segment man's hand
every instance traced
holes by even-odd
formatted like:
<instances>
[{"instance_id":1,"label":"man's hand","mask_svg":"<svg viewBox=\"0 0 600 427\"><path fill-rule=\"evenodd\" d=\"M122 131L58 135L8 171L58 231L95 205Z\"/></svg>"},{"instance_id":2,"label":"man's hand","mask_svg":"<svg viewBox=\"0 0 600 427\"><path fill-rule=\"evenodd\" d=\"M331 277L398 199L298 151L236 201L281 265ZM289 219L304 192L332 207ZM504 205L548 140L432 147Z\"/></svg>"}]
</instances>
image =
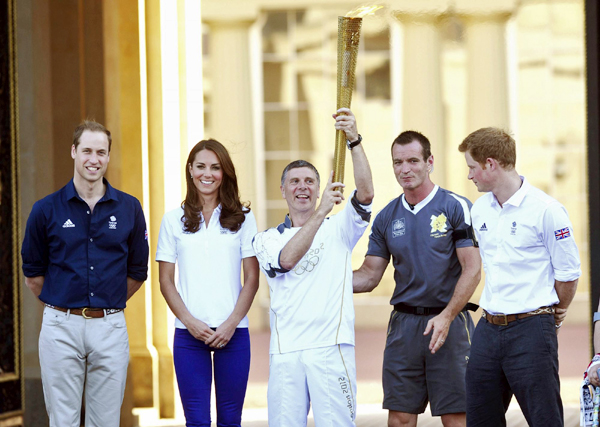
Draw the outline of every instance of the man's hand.
<instances>
[{"instance_id":1,"label":"man's hand","mask_svg":"<svg viewBox=\"0 0 600 427\"><path fill-rule=\"evenodd\" d=\"M563 324L561 323L565 320L567 313L567 308L560 308L556 306L553 308L555 309L554 316L555 324Z\"/></svg>"},{"instance_id":2,"label":"man's hand","mask_svg":"<svg viewBox=\"0 0 600 427\"><path fill-rule=\"evenodd\" d=\"M30 289L35 296L39 298L39 296L41 293L43 286L45 277L43 276L38 276L34 277L25 277L25 282L26 286Z\"/></svg>"},{"instance_id":3,"label":"man's hand","mask_svg":"<svg viewBox=\"0 0 600 427\"><path fill-rule=\"evenodd\" d=\"M350 109L346 108L340 108L336 113L331 116L336 120L335 125L336 130L340 130L344 131L346 135L346 139L351 142L358 140L358 134L355 116Z\"/></svg>"},{"instance_id":4,"label":"man's hand","mask_svg":"<svg viewBox=\"0 0 600 427\"><path fill-rule=\"evenodd\" d=\"M444 344L449 332L449 328L451 324L453 319L450 319L447 314L443 312L438 315L430 319L427 324L426 328L423 335L428 335L433 329L433 333L430 342L429 348L432 354L435 354Z\"/></svg>"},{"instance_id":5,"label":"man's hand","mask_svg":"<svg viewBox=\"0 0 600 427\"><path fill-rule=\"evenodd\" d=\"M340 204L344 200L344 196L340 190L346 186L342 183L338 182L333 183L332 181L334 172L331 170L330 176L327 183L322 195L320 204L317 209L321 215L326 216L332 210L335 205Z\"/></svg>"}]
</instances>

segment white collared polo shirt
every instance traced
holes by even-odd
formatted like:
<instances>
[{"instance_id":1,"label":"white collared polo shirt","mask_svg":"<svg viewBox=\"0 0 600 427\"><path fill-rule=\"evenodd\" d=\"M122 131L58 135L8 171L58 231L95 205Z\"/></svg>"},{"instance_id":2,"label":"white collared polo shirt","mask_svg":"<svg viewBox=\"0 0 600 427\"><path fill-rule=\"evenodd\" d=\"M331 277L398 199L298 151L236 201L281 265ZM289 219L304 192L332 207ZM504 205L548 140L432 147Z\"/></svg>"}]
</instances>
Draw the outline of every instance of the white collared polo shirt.
<instances>
[{"instance_id":1,"label":"white collared polo shirt","mask_svg":"<svg viewBox=\"0 0 600 427\"><path fill-rule=\"evenodd\" d=\"M480 300L480 306L490 313L495 314L502 313L506 314L523 313L545 306L551 306L559 302L555 287L555 281L573 281L581 276L579 253L574 239L573 228L565 208L556 200L542 191L530 185L522 176L523 185L502 207L491 192L484 195L475 202L472 209L473 226L478 240L487 281Z\"/></svg>"},{"instance_id":2,"label":"white collared polo shirt","mask_svg":"<svg viewBox=\"0 0 600 427\"><path fill-rule=\"evenodd\" d=\"M241 279L241 262L243 258L255 256L251 241L257 230L255 218L251 211L247 212L241 227L236 233L220 226L221 204L214 210L207 228L205 221L200 224L200 229L195 233L184 232L182 218L185 211L180 207L165 214L162 220L157 248L156 260L178 264L178 290L184 303L191 314L211 327L216 328L226 320L233 311L242 288ZM248 320L245 316L237 327L248 327ZM175 327L185 329L181 321L177 318Z\"/></svg>"}]
</instances>

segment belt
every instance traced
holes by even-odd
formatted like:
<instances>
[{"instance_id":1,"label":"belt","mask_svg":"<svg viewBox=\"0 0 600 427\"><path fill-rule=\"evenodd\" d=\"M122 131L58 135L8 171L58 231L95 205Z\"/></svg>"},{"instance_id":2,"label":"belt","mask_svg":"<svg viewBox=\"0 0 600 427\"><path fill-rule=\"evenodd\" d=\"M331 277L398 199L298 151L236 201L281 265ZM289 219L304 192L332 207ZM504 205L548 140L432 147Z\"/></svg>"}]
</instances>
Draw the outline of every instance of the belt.
<instances>
[{"instance_id":1,"label":"belt","mask_svg":"<svg viewBox=\"0 0 600 427\"><path fill-rule=\"evenodd\" d=\"M482 317L486 319L490 323L500 326L506 326L507 324L520 319L524 319L530 317L543 314L554 314L555 311L553 307L542 307L530 312L514 314L499 314L493 315L483 310Z\"/></svg>"},{"instance_id":2,"label":"belt","mask_svg":"<svg viewBox=\"0 0 600 427\"><path fill-rule=\"evenodd\" d=\"M427 315L440 314L446 307L416 307L407 305L402 303L394 304L394 310L399 312L417 315ZM467 303L465 307L461 311L469 310L472 311L476 311L479 307L477 304L471 303Z\"/></svg>"},{"instance_id":3,"label":"belt","mask_svg":"<svg viewBox=\"0 0 600 427\"><path fill-rule=\"evenodd\" d=\"M70 314L78 315L82 316L87 319L96 318L103 318L106 312L107 315L114 314L123 311L123 309L113 309L91 308L87 307L83 308L75 308L69 309L55 306L48 304L44 305L48 307L62 312L70 312Z\"/></svg>"}]
</instances>

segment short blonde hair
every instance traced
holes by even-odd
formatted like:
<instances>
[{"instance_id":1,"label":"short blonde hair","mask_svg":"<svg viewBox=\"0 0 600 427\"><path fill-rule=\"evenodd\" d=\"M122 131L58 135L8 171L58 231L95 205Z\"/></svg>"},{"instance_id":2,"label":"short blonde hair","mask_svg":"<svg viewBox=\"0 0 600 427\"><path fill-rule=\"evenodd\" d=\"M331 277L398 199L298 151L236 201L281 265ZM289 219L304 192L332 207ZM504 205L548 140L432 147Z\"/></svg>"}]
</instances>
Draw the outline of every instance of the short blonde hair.
<instances>
[{"instance_id":1,"label":"short blonde hair","mask_svg":"<svg viewBox=\"0 0 600 427\"><path fill-rule=\"evenodd\" d=\"M504 168L514 168L516 163L516 144L514 139L508 133L501 129L493 127L486 127L473 132L465 138L458 148L460 152L464 153L468 151L472 158L480 164L484 165L487 158L493 158Z\"/></svg>"}]
</instances>

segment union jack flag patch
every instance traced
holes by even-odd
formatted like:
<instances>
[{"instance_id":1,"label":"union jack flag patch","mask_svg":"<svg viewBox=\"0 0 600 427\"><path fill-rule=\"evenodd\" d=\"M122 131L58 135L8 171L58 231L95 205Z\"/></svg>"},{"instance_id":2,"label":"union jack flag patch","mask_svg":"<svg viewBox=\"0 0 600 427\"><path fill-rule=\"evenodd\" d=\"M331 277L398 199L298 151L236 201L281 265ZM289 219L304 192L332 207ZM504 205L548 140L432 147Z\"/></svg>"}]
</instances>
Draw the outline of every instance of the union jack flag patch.
<instances>
[{"instance_id":1,"label":"union jack flag patch","mask_svg":"<svg viewBox=\"0 0 600 427\"><path fill-rule=\"evenodd\" d=\"M554 231L556 241L557 240L561 240L570 237L570 231L568 227L565 228L557 230Z\"/></svg>"}]
</instances>

